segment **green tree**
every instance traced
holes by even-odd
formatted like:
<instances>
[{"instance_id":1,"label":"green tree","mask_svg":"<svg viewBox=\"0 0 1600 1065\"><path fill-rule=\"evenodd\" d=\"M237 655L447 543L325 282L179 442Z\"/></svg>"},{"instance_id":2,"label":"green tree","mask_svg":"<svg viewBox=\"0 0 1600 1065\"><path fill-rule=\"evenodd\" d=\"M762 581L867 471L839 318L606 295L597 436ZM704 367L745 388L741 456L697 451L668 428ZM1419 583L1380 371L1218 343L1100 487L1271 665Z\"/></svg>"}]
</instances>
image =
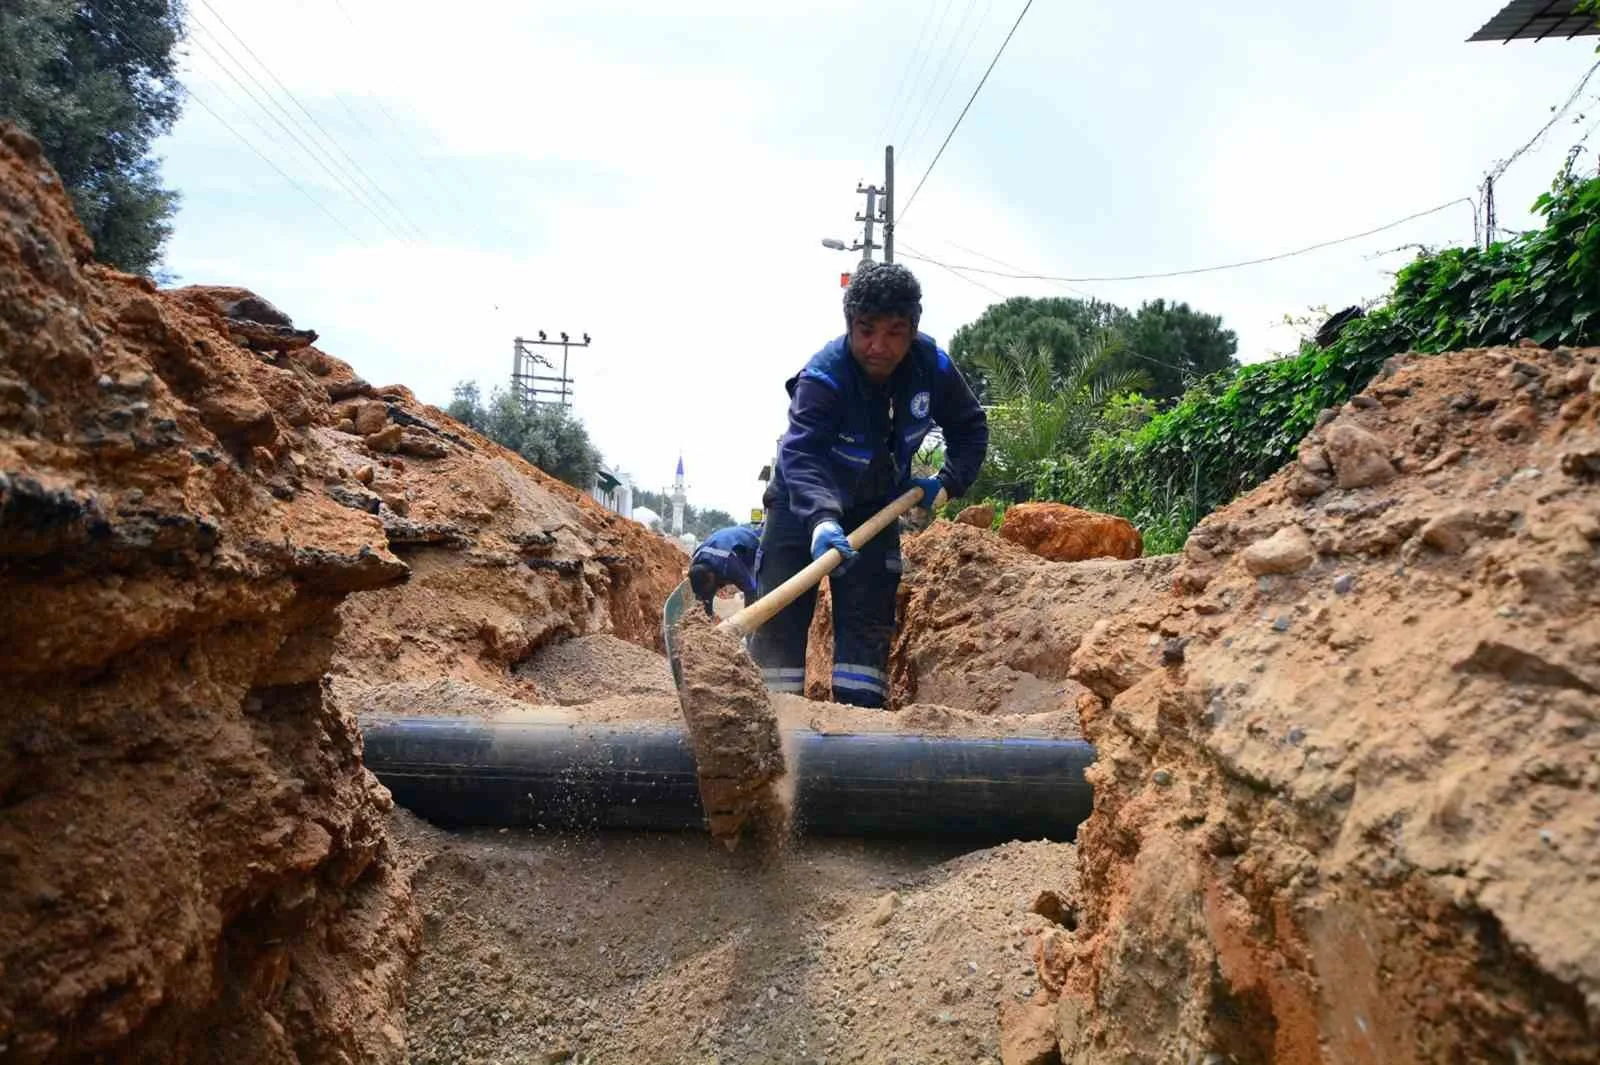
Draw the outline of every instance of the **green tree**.
<instances>
[{"instance_id":1,"label":"green tree","mask_svg":"<svg viewBox=\"0 0 1600 1065\"><path fill-rule=\"evenodd\" d=\"M1110 365L1115 369L1145 375L1141 392L1163 403L1176 399L1191 382L1236 365L1237 336L1223 327L1219 317L1195 311L1187 303L1169 304L1164 300L1146 302L1135 313L1110 303L1072 299L1016 297L989 307L977 320L956 330L948 350L981 398L989 399L985 360L1003 359L1011 352L1047 351L1058 375L1070 378L1078 364L1107 332L1120 342L1113 348Z\"/></svg>"},{"instance_id":2,"label":"green tree","mask_svg":"<svg viewBox=\"0 0 1600 1065\"><path fill-rule=\"evenodd\" d=\"M176 78L175 47L183 35L183 8L180 0L117 0L93 4L80 0L5 0L0 5L0 115L13 120L38 140L62 179L100 260L133 273L152 274L170 232L178 195L160 184L158 160L149 153L152 141L170 130L180 113L182 90Z\"/></svg>"},{"instance_id":3,"label":"green tree","mask_svg":"<svg viewBox=\"0 0 1600 1065\"><path fill-rule=\"evenodd\" d=\"M476 382L461 382L453 389L453 399L446 411L452 418L518 454L548 474L584 490L592 486L602 463L600 452L594 447L584 426L566 407L550 404L526 406L508 391L496 387L485 404Z\"/></svg>"},{"instance_id":4,"label":"green tree","mask_svg":"<svg viewBox=\"0 0 1600 1065\"><path fill-rule=\"evenodd\" d=\"M1162 402L1174 401L1193 383L1214 373L1236 367L1237 336L1233 331L1223 328L1221 318L1193 310L1187 303L1168 304L1164 299L1143 303L1137 312L1118 322L1117 331L1123 345L1122 366L1141 370L1149 378L1143 394Z\"/></svg>"},{"instance_id":5,"label":"green tree","mask_svg":"<svg viewBox=\"0 0 1600 1065\"><path fill-rule=\"evenodd\" d=\"M1014 342L1002 353L987 353L978 359L979 368L986 374L990 392L990 448L977 493L1013 499L1031 498L1040 465L1084 450L1101 423L1108 400L1144 382L1141 374L1117 366L1123 341L1109 330L1101 330L1079 351L1062 372L1051 352L1043 347L1025 348Z\"/></svg>"},{"instance_id":6,"label":"green tree","mask_svg":"<svg viewBox=\"0 0 1600 1065\"><path fill-rule=\"evenodd\" d=\"M1115 326L1127 313L1113 304L1064 298L1015 297L990 306L977 320L959 328L952 337L948 351L981 399L987 399L988 384L984 361L1005 358L1009 352L1035 353L1042 350L1062 369L1068 369L1083 356L1087 344L1104 330Z\"/></svg>"},{"instance_id":7,"label":"green tree","mask_svg":"<svg viewBox=\"0 0 1600 1065\"><path fill-rule=\"evenodd\" d=\"M455 420L477 432L484 433L487 425L487 413L483 405L479 387L476 382L460 382L454 388L452 401L445 410Z\"/></svg>"}]
</instances>

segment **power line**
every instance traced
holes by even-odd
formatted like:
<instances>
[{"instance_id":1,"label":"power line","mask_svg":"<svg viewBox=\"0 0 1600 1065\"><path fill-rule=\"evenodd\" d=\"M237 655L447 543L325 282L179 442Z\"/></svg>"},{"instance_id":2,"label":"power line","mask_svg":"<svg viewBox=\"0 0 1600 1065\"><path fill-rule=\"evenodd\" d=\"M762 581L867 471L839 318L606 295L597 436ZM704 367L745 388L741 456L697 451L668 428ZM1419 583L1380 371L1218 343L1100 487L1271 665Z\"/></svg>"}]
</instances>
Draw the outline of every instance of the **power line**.
<instances>
[{"instance_id":1,"label":"power line","mask_svg":"<svg viewBox=\"0 0 1600 1065\"><path fill-rule=\"evenodd\" d=\"M475 229L479 226L463 207L454 187L441 176L430 159L405 125L401 123L377 96L369 95L365 98L380 112L421 164L423 170L442 192L459 218L471 228ZM335 5L351 28L359 33L361 29L352 16L342 0L335 0ZM458 172L457 177L462 188L475 183L468 180L465 174Z\"/></svg>"},{"instance_id":2,"label":"power line","mask_svg":"<svg viewBox=\"0 0 1600 1065\"><path fill-rule=\"evenodd\" d=\"M942 34L945 17L951 6L953 0L943 0L936 22L938 27L929 43L929 47L920 55L917 69L912 73L906 87L913 90L913 95L907 96L906 101L908 107L911 100L915 99L914 87L926 68L928 61ZM896 133L900 129L898 119L894 124Z\"/></svg>"},{"instance_id":3,"label":"power line","mask_svg":"<svg viewBox=\"0 0 1600 1065\"><path fill-rule=\"evenodd\" d=\"M348 235L359 243L366 243L325 205L279 166L253 143L229 123L188 85L180 82L182 88L186 97L197 103L220 124L231 133L302 195L325 214Z\"/></svg>"},{"instance_id":4,"label":"power line","mask_svg":"<svg viewBox=\"0 0 1600 1065\"><path fill-rule=\"evenodd\" d=\"M323 136L345 159L358 177L391 207L405 225L424 241L428 240L427 236L383 188L374 181L294 94L238 33L227 22L208 0L200 1L225 30L261 68L283 93ZM226 46L218 43L227 52Z\"/></svg>"},{"instance_id":5,"label":"power line","mask_svg":"<svg viewBox=\"0 0 1600 1065\"><path fill-rule=\"evenodd\" d=\"M958 250L978 257L1011 271L1026 272L1021 268L995 258L979 250L968 248L955 242L946 240L944 243ZM1082 298L1098 302L1098 297L1088 292L1075 288L1062 282L1056 281L1057 286Z\"/></svg>"},{"instance_id":6,"label":"power line","mask_svg":"<svg viewBox=\"0 0 1600 1065\"><path fill-rule=\"evenodd\" d=\"M315 151L247 86L227 64L221 61L197 36L192 41L240 90L298 145L305 154L324 171L341 191L348 195L374 218L397 239L403 241L408 239L394 228L375 206L325 161L323 155ZM249 71L241 65L240 69L260 87L263 93L268 92ZM293 116L284 111L285 116L293 122Z\"/></svg>"},{"instance_id":7,"label":"power line","mask_svg":"<svg viewBox=\"0 0 1600 1065\"><path fill-rule=\"evenodd\" d=\"M945 71L946 65L976 6L976 0L967 0L967 5L954 29L935 70L922 102L910 124L904 139L905 150L909 158L912 142L919 136L924 127L923 116L928 110ZM954 72L950 80L954 82ZM967 40L970 47L971 38Z\"/></svg>"},{"instance_id":8,"label":"power line","mask_svg":"<svg viewBox=\"0 0 1600 1065\"><path fill-rule=\"evenodd\" d=\"M901 246L908 253L907 257L932 264L946 271L959 279L984 290L1001 299L1008 299L1009 297L992 287L960 272L955 268L916 252L916 250L902 242Z\"/></svg>"},{"instance_id":9,"label":"power line","mask_svg":"<svg viewBox=\"0 0 1600 1065\"><path fill-rule=\"evenodd\" d=\"M1557 122L1566 115L1596 72L1600 70L1600 61L1597 61L1583 76L1564 103L1554 112L1549 120L1524 144L1504 160L1494 165L1486 176L1486 181L1493 182L1504 174L1507 169L1523 155L1537 145Z\"/></svg>"},{"instance_id":10,"label":"power line","mask_svg":"<svg viewBox=\"0 0 1600 1065\"><path fill-rule=\"evenodd\" d=\"M923 21L916 45L907 55L906 62L901 71L900 77L880 125L877 139L882 140L897 116L897 111L902 93L906 85L910 70L921 52L929 28L933 21L933 0L930 0L927 15Z\"/></svg>"},{"instance_id":11,"label":"power line","mask_svg":"<svg viewBox=\"0 0 1600 1065\"><path fill-rule=\"evenodd\" d=\"M933 122L941 112L944 104L955 85L960 79L960 74L965 68L967 60L978 37L978 31L976 27L973 32L967 35L965 44L949 79L946 83L943 91L928 116L928 122ZM992 8L993 0L985 0L983 13L979 20L979 26L987 24ZM908 137L908 143L920 136L920 129Z\"/></svg>"},{"instance_id":12,"label":"power line","mask_svg":"<svg viewBox=\"0 0 1600 1065\"><path fill-rule=\"evenodd\" d=\"M1169 271L1110 276L1074 277L1021 272L1008 272L986 268L956 264L935 264L980 274L1022 280L1033 280L1078 283L1097 283L1160 279L1218 272L1283 260L1371 236L1397 227L1411 221L1432 215L1461 204L1474 205L1470 199L1463 197L1361 232L1268 256L1204 267ZM910 258L922 258L912 254Z\"/></svg>"},{"instance_id":13,"label":"power line","mask_svg":"<svg viewBox=\"0 0 1600 1065\"><path fill-rule=\"evenodd\" d=\"M359 243L367 242L360 236L320 200L264 153L247 137L243 135L185 81L175 78L175 82L182 90L186 98L198 104L232 135L241 142L348 235ZM153 66L160 65L148 51L132 40L123 42Z\"/></svg>"},{"instance_id":14,"label":"power line","mask_svg":"<svg viewBox=\"0 0 1600 1065\"><path fill-rule=\"evenodd\" d=\"M923 186L973 104L1032 4L1033 0L1027 0L1003 42L997 50L988 67L926 171L908 199L904 208L899 211L899 222L903 220Z\"/></svg>"}]
</instances>

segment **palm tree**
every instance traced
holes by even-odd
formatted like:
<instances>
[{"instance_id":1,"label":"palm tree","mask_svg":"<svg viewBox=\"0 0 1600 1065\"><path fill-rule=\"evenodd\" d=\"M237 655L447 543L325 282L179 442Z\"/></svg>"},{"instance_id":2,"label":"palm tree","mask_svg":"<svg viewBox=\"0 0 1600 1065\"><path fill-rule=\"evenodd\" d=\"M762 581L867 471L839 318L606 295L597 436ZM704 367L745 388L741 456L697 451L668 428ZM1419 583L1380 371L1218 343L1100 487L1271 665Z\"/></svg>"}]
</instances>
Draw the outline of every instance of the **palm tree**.
<instances>
[{"instance_id":1,"label":"palm tree","mask_svg":"<svg viewBox=\"0 0 1600 1065\"><path fill-rule=\"evenodd\" d=\"M985 353L975 359L987 382L990 441L988 467L995 487L1016 498L1018 488L1031 495L1031 481L1039 462L1063 457L1086 447L1111 396L1145 385L1145 374L1117 369L1113 363L1123 344L1108 331L1101 330L1063 367L1047 348L1010 343L1001 354Z\"/></svg>"}]
</instances>

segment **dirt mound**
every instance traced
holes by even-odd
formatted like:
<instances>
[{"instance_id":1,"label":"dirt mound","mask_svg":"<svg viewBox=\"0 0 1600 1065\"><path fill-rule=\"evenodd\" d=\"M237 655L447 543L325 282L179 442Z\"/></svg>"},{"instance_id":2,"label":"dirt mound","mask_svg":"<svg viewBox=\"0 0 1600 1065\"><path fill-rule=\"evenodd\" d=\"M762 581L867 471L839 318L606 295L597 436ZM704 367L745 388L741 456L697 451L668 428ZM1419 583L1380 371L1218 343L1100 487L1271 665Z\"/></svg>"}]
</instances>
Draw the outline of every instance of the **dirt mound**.
<instances>
[{"instance_id":1,"label":"dirt mound","mask_svg":"<svg viewBox=\"0 0 1600 1065\"><path fill-rule=\"evenodd\" d=\"M610 633L645 647L659 647L660 607L687 569L685 557L669 541L598 506L592 499L416 399L402 386L375 387L310 343L316 334L290 327L282 313L244 289L193 286L155 297L186 309L220 338L229 337L253 352L252 378L262 397L300 436L292 449L247 448L249 461L282 492L314 494L333 506L378 519L388 548L410 566L408 582L344 603L333 673L369 684L453 678L512 695L538 695L511 670L547 643L591 633ZM306 475L308 448L325 457L314 478Z\"/></svg>"},{"instance_id":2,"label":"dirt mound","mask_svg":"<svg viewBox=\"0 0 1600 1065\"><path fill-rule=\"evenodd\" d=\"M394 830L419 865L415 880L430 945L413 980L408 1003L411 1060L423 1065L469 1060L761 1064L775 1061L996 1063L1000 1059L997 1011L1003 1003L1026 1003L1041 991L1029 944L1055 926L1030 910L1042 890L1074 898L1073 848L1057 843L1014 844L949 860L949 851L811 839L773 863L725 853L705 836L640 834L563 837L508 832L447 836L397 811Z\"/></svg>"},{"instance_id":3,"label":"dirt mound","mask_svg":"<svg viewBox=\"0 0 1600 1065\"><path fill-rule=\"evenodd\" d=\"M1096 811L1079 836L1085 910L1057 1019L1066 1061L1170 1062L1220 1054L1233 1061L1594 1061L1600 1033L1600 727L1600 433L1595 424L1600 352L1517 348L1398 360L1346 408L1326 414L1292 466L1194 530L1171 595L1103 626L1077 652L1073 674L1116 698L1108 711L1085 719L1098 752Z\"/></svg>"},{"instance_id":4,"label":"dirt mound","mask_svg":"<svg viewBox=\"0 0 1600 1065\"><path fill-rule=\"evenodd\" d=\"M551 644L541 649L516 669L519 675L532 680L537 687L537 701L562 705L589 703L613 696L646 695L671 695L675 693L670 669L664 656L607 634L598 634Z\"/></svg>"},{"instance_id":5,"label":"dirt mound","mask_svg":"<svg viewBox=\"0 0 1600 1065\"><path fill-rule=\"evenodd\" d=\"M146 282L95 266L58 180L32 141L0 123L0 592L0 883L0 1057L22 1063L80 1060L243 1061L399 1061L402 1055L400 999L417 929L409 888L397 873L383 824L389 796L362 767L354 723L326 702L321 688L345 595L403 581L408 567L389 550L380 518L330 500L320 486L338 479L339 459L296 419L297 373L272 366Z\"/></svg>"},{"instance_id":6,"label":"dirt mound","mask_svg":"<svg viewBox=\"0 0 1600 1065\"><path fill-rule=\"evenodd\" d=\"M1067 676L1071 658L1084 634L1097 622L1121 614L1161 593L1177 563L1173 558L1062 563L1044 560L983 530L957 523L940 522L904 541L905 572L900 591L898 629L890 660L892 706L931 702L987 714L1076 713L1087 690Z\"/></svg>"}]
</instances>

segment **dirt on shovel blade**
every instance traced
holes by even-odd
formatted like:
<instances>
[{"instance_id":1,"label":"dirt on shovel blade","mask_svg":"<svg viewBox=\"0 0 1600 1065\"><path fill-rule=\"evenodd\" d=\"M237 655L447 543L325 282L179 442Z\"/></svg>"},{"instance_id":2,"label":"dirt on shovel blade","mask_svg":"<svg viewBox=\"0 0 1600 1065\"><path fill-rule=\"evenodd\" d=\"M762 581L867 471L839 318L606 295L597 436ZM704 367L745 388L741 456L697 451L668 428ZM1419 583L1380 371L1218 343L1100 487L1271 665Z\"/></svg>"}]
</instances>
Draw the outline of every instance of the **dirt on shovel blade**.
<instances>
[{"instance_id":1,"label":"dirt on shovel blade","mask_svg":"<svg viewBox=\"0 0 1600 1065\"><path fill-rule=\"evenodd\" d=\"M680 624L678 645L682 679L678 697L695 754L700 794L712 835L733 850L745 830L768 841L781 840L787 830L788 812L780 787L786 772L778 720L757 668L733 632L717 630L715 622L698 611L688 611Z\"/></svg>"}]
</instances>

